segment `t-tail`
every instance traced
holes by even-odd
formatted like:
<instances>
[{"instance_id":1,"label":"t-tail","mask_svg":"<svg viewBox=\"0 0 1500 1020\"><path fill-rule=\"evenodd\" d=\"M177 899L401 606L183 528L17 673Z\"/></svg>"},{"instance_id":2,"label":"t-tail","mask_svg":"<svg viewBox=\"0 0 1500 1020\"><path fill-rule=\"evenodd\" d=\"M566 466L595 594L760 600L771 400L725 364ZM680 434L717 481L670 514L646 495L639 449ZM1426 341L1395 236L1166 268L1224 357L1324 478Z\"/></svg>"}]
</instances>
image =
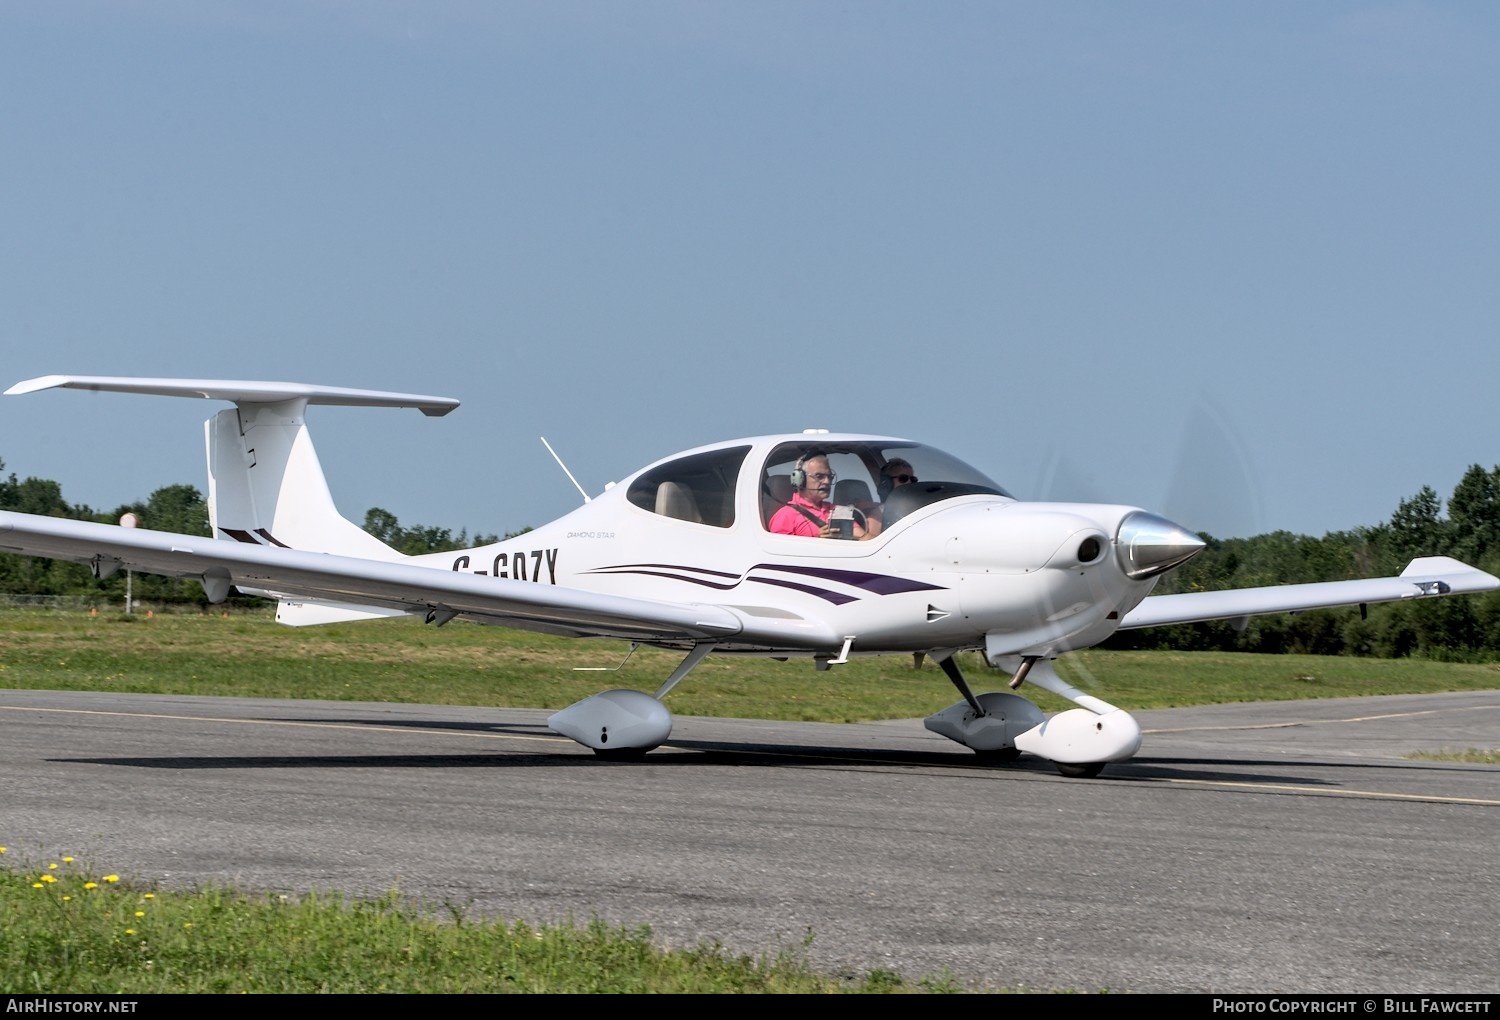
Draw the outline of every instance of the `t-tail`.
<instances>
[{"instance_id":1,"label":"t-tail","mask_svg":"<svg viewBox=\"0 0 1500 1020\"><path fill-rule=\"evenodd\" d=\"M12 395L52 388L64 388L226 400L236 404L205 421L210 525L216 538L372 559L399 560L405 557L338 514L304 420L310 404L381 407L415 407L430 416L443 416L458 406L458 400L424 395L276 382L53 375L18 383L5 392ZM282 623L300 625L401 614L377 608L280 598L277 618ZM246 592L277 597L275 592Z\"/></svg>"}]
</instances>

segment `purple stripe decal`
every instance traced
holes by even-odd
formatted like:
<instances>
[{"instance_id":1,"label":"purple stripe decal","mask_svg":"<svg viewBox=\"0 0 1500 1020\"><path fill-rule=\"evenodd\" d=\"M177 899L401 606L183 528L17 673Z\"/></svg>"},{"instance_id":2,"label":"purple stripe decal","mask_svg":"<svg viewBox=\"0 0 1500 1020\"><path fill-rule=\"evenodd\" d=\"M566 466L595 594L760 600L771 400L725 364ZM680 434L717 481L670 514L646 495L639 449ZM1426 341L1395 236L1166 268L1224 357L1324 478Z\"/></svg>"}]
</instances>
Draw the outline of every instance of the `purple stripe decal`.
<instances>
[{"instance_id":1,"label":"purple stripe decal","mask_svg":"<svg viewBox=\"0 0 1500 1020\"><path fill-rule=\"evenodd\" d=\"M791 581L772 578L754 577L747 579L755 582L770 585L792 589L816 596L836 605L841 605L858 600L856 597L813 587Z\"/></svg>"},{"instance_id":2,"label":"purple stripe decal","mask_svg":"<svg viewBox=\"0 0 1500 1020\"><path fill-rule=\"evenodd\" d=\"M857 597L782 579L758 577L753 577L746 579L755 582L797 590L820 597L833 604L840 605L857 601ZM738 587L740 582L732 584L723 584L658 570L625 570L616 568L606 572L614 575L631 574L662 577L723 591L731 590ZM596 574L602 571L591 571Z\"/></svg>"},{"instance_id":3,"label":"purple stripe decal","mask_svg":"<svg viewBox=\"0 0 1500 1020\"><path fill-rule=\"evenodd\" d=\"M621 575L625 574L662 577L694 584L718 590L732 590L740 585L738 580L731 584L719 583L699 578L673 573L667 570L627 570L615 568L607 571L591 571L591 573L607 573L613 575Z\"/></svg>"},{"instance_id":4,"label":"purple stripe decal","mask_svg":"<svg viewBox=\"0 0 1500 1020\"><path fill-rule=\"evenodd\" d=\"M712 570L705 568L674 564L654 563L639 563L637 564L626 564L610 567L596 568L590 573L613 572L632 572L645 568L663 569L678 571L684 571L726 578L742 579L743 574Z\"/></svg>"},{"instance_id":5,"label":"purple stripe decal","mask_svg":"<svg viewBox=\"0 0 1500 1020\"><path fill-rule=\"evenodd\" d=\"M929 590L946 590L940 586L894 576L858 571L779 564L764 564L757 564L756 568L777 570L792 573L802 574L861 588L880 595Z\"/></svg>"},{"instance_id":6,"label":"purple stripe decal","mask_svg":"<svg viewBox=\"0 0 1500 1020\"><path fill-rule=\"evenodd\" d=\"M890 575L840 569L768 563L755 564L743 575L685 565L654 563L637 563L595 568L587 573L611 575L631 574L666 578L721 591L733 590L747 580L805 592L839 605L858 600L858 596L837 593L823 587L796 583L790 580L750 575L752 571L775 571L796 574L859 588L878 596L910 592L947 590L941 586ZM717 583L708 577L734 579L729 583Z\"/></svg>"}]
</instances>

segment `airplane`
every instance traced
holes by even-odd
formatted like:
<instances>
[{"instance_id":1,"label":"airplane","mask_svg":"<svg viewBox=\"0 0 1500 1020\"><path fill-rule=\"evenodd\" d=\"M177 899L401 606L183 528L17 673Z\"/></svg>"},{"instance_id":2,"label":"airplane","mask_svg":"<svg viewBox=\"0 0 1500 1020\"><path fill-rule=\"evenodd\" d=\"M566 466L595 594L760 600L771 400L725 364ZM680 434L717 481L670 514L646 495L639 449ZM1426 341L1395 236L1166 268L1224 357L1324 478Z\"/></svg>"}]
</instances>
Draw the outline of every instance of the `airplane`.
<instances>
[{"instance_id":1,"label":"airplane","mask_svg":"<svg viewBox=\"0 0 1500 1020\"><path fill-rule=\"evenodd\" d=\"M443 417L459 405L455 398L278 382L52 375L16 383L8 396L64 388L230 401L205 422L211 538L0 511L0 551L85 562L100 579L121 569L199 579L210 604L224 601L232 590L277 600L276 621L295 626L414 614L439 627L457 618L563 636L607 638L682 652L684 658L654 692L608 689L549 716L550 727L606 759L637 759L668 741L673 719L662 699L710 654L802 659L825 671L866 655L923 653L937 663L962 699L925 720L926 727L997 763L1032 753L1068 777L1089 777L1138 753L1142 731L1131 714L1064 681L1052 665L1064 653L1094 646L1120 630L1487 591L1500 588L1500 579L1447 556L1414 558L1400 576L1152 596L1161 576L1204 549L1203 539L1164 517L1130 505L1023 501L941 449L906 439L815 430L718 442L661 459L612 484L565 516L514 538L461 551L404 556L339 515L305 423L309 405L404 407ZM833 503L865 521L862 542L776 533L767 526L815 457L827 458ZM954 655L974 651L1010 675L1007 691L975 693ZM1029 682L1077 706L1050 715L1015 691ZM914 480L875 497L883 465L898 459L909 464Z\"/></svg>"}]
</instances>

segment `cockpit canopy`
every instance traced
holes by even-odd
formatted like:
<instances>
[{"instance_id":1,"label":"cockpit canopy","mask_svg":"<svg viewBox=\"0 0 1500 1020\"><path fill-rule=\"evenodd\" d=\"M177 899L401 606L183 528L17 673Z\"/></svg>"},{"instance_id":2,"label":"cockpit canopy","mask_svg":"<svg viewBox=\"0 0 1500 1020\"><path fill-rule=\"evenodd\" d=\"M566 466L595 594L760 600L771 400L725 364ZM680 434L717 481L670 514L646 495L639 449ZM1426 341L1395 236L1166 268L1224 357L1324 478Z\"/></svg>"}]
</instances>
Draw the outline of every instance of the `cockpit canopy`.
<instances>
[{"instance_id":1,"label":"cockpit canopy","mask_svg":"<svg viewBox=\"0 0 1500 1020\"><path fill-rule=\"evenodd\" d=\"M762 524L790 497L795 488L793 474L801 462L819 454L827 457L834 479L830 501L838 505L851 505L864 512L879 506L885 528L916 509L958 495L986 494L1010 497L1009 493L972 467L942 451L918 443L896 440L820 441L816 437L779 444L767 458L763 475ZM912 478L909 483L893 484L885 478L884 467L901 463L899 473Z\"/></svg>"},{"instance_id":2,"label":"cockpit canopy","mask_svg":"<svg viewBox=\"0 0 1500 1020\"><path fill-rule=\"evenodd\" d=\"M986 494L1010 497L1009 493L974 468L938 449L904 440L807 436L775 445L758 468L746 461L756 446L735 445L687 454L649 468L630 482L626 499L644 510L706 526L728 528L736 522L735 508L749 502L759 508L761 527L793 494L792 476L800 461L819 454L827 457L834 476L831 501L865 511L878 506L886 528L917 508L960 495ZM910 483L893 485L883 480L883 468L901 460L907 463L894 472L914 478ZM755 496L751 502L736 499L737 485L754 486Z\"/></svg>"}]
</instances>

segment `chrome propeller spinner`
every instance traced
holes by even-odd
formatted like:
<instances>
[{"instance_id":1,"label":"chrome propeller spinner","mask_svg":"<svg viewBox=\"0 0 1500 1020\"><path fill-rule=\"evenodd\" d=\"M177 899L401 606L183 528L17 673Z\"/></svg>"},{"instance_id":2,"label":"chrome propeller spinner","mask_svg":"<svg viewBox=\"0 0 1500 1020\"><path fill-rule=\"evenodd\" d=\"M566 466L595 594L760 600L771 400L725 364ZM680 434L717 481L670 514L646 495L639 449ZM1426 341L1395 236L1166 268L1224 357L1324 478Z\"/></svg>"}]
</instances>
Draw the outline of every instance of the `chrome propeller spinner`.
<instances>
[{"instance_id":1,"label":"chrome propeller spinner","mask_svg":"<svg viewBox=\"0 0 1500 1020\"><path fill-rule=\"evenodd\" d=\"M1206 542L1180 525L1156 514L1139 511L1128 515L1120 524L1115 541L1117 561L1126 576L1134 580L1141 580L1156 576L1185 562L1205 548Z\"/></svg>"}]
</instances>

